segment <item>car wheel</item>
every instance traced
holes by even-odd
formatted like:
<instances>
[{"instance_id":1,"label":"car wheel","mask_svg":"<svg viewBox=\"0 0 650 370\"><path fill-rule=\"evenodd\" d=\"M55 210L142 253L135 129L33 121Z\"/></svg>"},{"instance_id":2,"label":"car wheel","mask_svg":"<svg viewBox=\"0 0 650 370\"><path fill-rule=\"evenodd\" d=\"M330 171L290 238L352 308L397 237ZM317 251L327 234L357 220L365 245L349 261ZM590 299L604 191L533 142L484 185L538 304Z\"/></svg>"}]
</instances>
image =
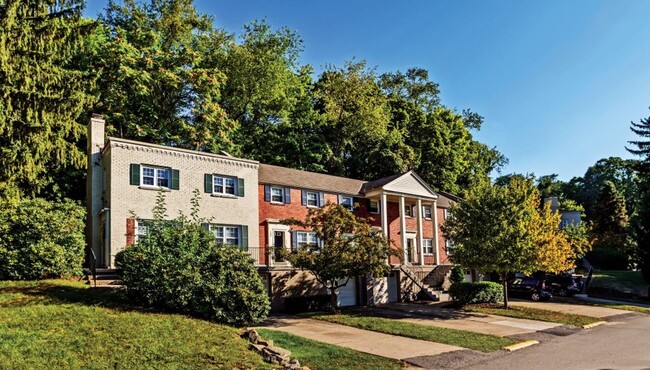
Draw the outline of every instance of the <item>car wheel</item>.
<instances>
[{"instance_id":1,"label":"car wheel","mask_svg":"<svg viewBox=\"0 0 650 370\"><path fill-rule=\"evenodd\" d=\"M569 295L567 290L565 289L561 289L558 291L558 295L562 297L567 297Z\"/></svg>"},{"instance_id":2,"label":"car wheel","mask_svg":"<svg viewBox=\"0 0 650 370\"><path fill-rule=\"evenodd\" d=\"M531 300L535 301L537 301L535 302L540 301L541 297L539 293L535 292L531 294Z\"/></svg>"}]
</instances>

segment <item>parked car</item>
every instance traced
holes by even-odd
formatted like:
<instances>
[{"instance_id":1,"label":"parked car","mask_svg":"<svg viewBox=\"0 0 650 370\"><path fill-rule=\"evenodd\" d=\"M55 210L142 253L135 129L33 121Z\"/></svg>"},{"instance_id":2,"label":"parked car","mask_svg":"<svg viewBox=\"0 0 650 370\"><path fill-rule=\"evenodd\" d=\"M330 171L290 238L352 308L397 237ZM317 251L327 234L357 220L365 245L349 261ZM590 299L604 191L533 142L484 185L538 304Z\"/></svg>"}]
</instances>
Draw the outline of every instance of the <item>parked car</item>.
<instances>
[{"instance_id":1,"label":"parked car","mask_svg":"<svg viewBox=\"0 0 650 370\"><path fill-rule=\"evenodd\" d=\"M552 295L546 288L545 280L541 279L526 277L518 277L508 282L508 295L531 299L534 301L547 301L551 299Z\"/></svg>"},{"instance_id":2,"label":"parked car","mask_svg":"<svg viewBox=\"0 0 650 370\"><path fill-rule=\"evenodd\" d=\"M580 292L581 287L581 283L571 275L547 275L546 278L547 285L550 291L555 294L562 297L569 297Z\"/></svg>"}]
</instances>

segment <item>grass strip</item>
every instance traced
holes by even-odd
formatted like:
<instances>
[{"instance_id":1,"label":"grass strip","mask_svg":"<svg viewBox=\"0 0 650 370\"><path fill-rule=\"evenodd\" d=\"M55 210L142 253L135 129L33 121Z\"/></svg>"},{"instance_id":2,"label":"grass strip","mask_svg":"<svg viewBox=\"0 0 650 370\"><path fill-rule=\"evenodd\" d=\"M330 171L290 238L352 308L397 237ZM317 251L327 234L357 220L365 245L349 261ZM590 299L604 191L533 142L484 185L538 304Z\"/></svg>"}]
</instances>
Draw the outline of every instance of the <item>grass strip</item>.
<instances>
[{"instance_id":1,"label":"grass strip","mask_svg":"<svg viewBox=\"0 0 650 370\"><path fill-rule=\"evenodd\" d=\"M422 325L393 319L357 314L339 314L337 315L316 315L310 316L311 318L377 332L457 346L477 350L483 352L490 352L499 350L506 346L516 343L514 339L460 330Z\"/></svg>"},{"instance_id":2,"label":"grass strip","mask_svg":"<svg viewBox=\"0 0 650 370\"><path fill-rule=\"evenodd\" d=\"M267 329L256 329L263 339L272 339L275 345L291 351L291 357L299 360L301 365L309 367L310 369L355 370L369 369L384 370L401 369L404 364L398 361L364 353L350 349L324 343L279 331Z\"/></svg>"},{"instance_id":3,"label":"grass strip","mask_svg":"<svg viewBox=\"0 0 650 370\"><path fill-rule=\"evenodd\" d=\"M589 316L565 313L542 309L518 306L510 306L507 310L501 306L485 305L469 305L464 307L465 311L516 318L558 323L566 325L578 327L600 321L602 321L602 319Z\"/></svg>"}]
</instances>

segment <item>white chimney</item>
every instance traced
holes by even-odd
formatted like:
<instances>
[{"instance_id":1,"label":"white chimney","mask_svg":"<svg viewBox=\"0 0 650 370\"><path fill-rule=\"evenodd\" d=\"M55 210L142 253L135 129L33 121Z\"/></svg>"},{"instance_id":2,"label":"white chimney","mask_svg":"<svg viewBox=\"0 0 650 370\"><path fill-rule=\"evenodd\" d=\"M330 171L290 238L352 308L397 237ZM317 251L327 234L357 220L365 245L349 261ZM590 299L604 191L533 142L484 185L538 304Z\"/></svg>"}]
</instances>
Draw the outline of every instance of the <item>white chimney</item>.
<instances>
[{"instance_id":1,"label":"white chimney","mask_svg":"<svg viewBox=\"0 0 650 370\"><path fill-rule=\"evenodd\" d=\"M102 242L100 232L100 218L99 213L103 206L102 198L103 186L103 171L101 159L102 152L105 142L105 122L102 116L97 114L93 114L87 129L87 184L86 191L87 213L87 220L86 241L88 246L92 248L98 259L98 263L101 262L101 252Z\"/></svg>"}]
</instances>

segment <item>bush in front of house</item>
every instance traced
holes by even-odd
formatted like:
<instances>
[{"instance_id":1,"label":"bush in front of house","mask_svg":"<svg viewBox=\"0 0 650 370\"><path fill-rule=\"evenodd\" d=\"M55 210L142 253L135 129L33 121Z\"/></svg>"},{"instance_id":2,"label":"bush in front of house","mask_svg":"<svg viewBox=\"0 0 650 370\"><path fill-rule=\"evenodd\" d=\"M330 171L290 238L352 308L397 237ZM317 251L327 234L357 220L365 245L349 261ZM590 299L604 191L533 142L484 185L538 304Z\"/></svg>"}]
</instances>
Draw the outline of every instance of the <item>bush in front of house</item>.
<instances>
[{"instance_id":1,"label":"bush in front of house","mask_svg":"<svg viewBox=\"0 0 650 370\"><path fill-rule=\"evenodd\" d=\"M452 284L465 282L466 277L464 272L462 268L458 265L454 265L451 270L449 278Z\"/></svg>"},{"instance_id":2,"label":"bush in front of house","mask_svg":"<svg viewBox=\"0 0 650 370\"><path fill-rule=\"evenodd\" d=\"M471 283L463 282L452 284L448 292L451 298L456 304L460 306L468 304L483 303L495 303L503 301L503 286L499 283L484 281Z\"/></svg>"},{"instance_id":3,"label":"bush in front of house","mask_svg":"<svg viewBox=\"0 0 650 370\"><path fill-rule=\"evenodd\" d=\"M64 277L81 274L84 255L84 225L85 209L73 201L67 200L54 202L39 198L21 200L15 203L5 202L0 203L0 280L29 280Z\"/></svg>"},{"instance_id":4,"label":"bush in front of house","mask_svg":"<svg viewBox=\"0 0 650 370\"><path fill-rule=\"evenodd\" d=\"M134 245L127 247L116 255L116 265L127 288L127 294L133 299L146 305L184 313L194 316L232 325L240 326L258 323L265 319L270 309L270 305L266 289L249 255L233 246L215 244L213 234L196 222L190 221L182 216L173 221L154 220L149 229L148 235L139 239Z\"/></svg>"}]
</instances>

